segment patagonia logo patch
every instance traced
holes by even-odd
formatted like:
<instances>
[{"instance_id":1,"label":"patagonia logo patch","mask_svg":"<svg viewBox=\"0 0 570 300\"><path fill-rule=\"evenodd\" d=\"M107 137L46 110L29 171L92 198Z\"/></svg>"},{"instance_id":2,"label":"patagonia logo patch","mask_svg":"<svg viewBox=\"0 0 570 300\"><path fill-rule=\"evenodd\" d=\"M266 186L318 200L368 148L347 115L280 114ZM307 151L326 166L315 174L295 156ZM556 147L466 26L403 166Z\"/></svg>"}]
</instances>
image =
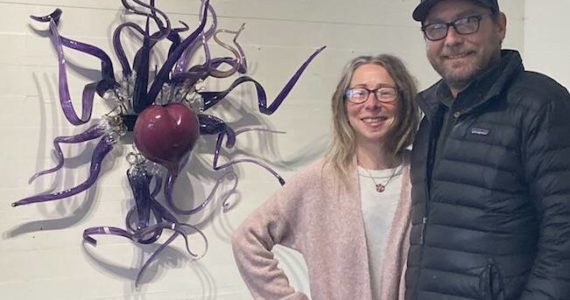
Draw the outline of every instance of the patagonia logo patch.
<instances>
[{"instance_id":1,"label":"patagonia logo patch","mask_svg":"<svg viewBox=\"0 0 570 300\"><path fill-rule=\"evenodd\" d=\"M471 131L472 134L485 136L489 134L489 130L484 128L472 128Z\"/></svg>"}]
</instances>

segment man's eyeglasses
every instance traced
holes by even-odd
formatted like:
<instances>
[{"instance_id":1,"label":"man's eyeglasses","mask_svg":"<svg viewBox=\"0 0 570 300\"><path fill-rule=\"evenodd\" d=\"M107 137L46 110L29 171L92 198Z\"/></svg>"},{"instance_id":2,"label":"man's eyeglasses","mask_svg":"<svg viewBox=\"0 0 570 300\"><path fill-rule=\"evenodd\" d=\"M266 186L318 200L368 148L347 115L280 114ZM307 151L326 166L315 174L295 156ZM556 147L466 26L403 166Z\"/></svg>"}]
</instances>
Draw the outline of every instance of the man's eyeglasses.
<instances>
[{"instance_id":1,"label":"man's eyeglasses","mask_svg":"<svg viewBox=\"0 0 570 300\"><path fill-rule=\"evenodd\" d=\"M445 23L435 23L424 25L421 29L428 40L432 41L436 41L444 39L448 33L449 27L453 27L455 31L459 34L465 35L474 33L478 31L479 29L481 19L486 16L490 16L492 14L482 14L480 15L476 15L459 18L451 22Z\"/></svg>"},{"instance_id":2,"label":"man's eyeglasses","mask_svg":"<svg viewBox=\"0 0 570 300\"><path fill-rule=\"evenodd\" d=\"M346 90L345 95L347 100L351 102L356 104L360 104L366 102L370 94L373 93L377 100L381 102L386 103L394 101L397 97L397 89L394 87L380 87L376 89L371 90L367 88L361 87L353 87L355 88L350 88Z\"/></svg>"}]
</instances>

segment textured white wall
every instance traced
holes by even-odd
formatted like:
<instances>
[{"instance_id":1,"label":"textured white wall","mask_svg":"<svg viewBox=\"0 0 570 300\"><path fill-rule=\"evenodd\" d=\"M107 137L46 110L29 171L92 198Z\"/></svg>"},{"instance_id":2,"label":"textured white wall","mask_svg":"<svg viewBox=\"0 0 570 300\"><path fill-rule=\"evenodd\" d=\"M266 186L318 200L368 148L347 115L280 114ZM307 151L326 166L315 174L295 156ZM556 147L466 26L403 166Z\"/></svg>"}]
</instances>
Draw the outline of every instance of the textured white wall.
<instances>
[{"instance_id":1,"label":"textured white wall","mask_svg":"<svg viewBox=\"0 0 570 300\"><path fill-rule=\"evenodd\" d=\"M525 27L524 36L525 64L527 69L544 73L552 77L568 88L570 87L570 35L568 32L567 15L570 10L570 1L564 0L551 0L546 2L538 0L527 0L525 3Z\"/></svg>"},{"instance_id":2,"label":"textured white wall","mask_svg":"<svg viewBox=\"0 0 570 300\"><path fill-rule=\"evenodd\" d=\"M79 184L86 176L93 144L64 146L65 154L71 157L64 170L28 185L27 180L35 171L53 166L52 141L55 136L79 133L84 127L74 128L64 119L58 103L56 59L50 41L44 34L45 24L35 24L28 19L29 14L46 15L58 6L64 10L61 31L65 36L97 45L111 53L110 33L121 21L119 0L0 0L0 9L4 14L0 21L0 42L3 47L0 57L0 100L4 108L0 110L1 154L0 192L3 202L0 208L0 294L2 299L250 299L234 264L229 243L231 233L245 217L279 187L276 181L259 167L244 164L236 169L240 179L236 194L231 196L232 209L223 214L218 200L202 214L181 220L201 226L211 242L208 254L199 261L190 261L179 240L147 271L142 288L134 289L133 282L143 254L148 256L154 246L141 247L123 239L101 237L96 248L82 244L81 233L87 227L103 225L123 227L124 217L131 204L131 194L124 174L128 166L123 156L129 151L128 138L106 161L101 179L89 191L63 201L11 208L10 203L21 198L46 191L56 191ZM213 4L220 17L220 28L236 29L245 21L247 26L240 38L249 60L250 74L264 85L270 98L274 97L303 60L315 49L323 45L329 46L308 69L279 111L269 117L258 114L251 86L241 88L231 96L232 102L220 105L213 113L228 120L233 126L261 125L288 132L283 135L249 133L239 136L237 146L228 156L235 158L251 155L270 162L286 178L327 150L330 122L329 99L341 68L349 59L359 54L391 53L401 56L416 75L422 89L438 79L424 56L424 45L418 26L409 16L417 0L294 0L290 1L248 0L213 0ZM209 171L214 138L209 136L201 139L183 176L179 180L175 196L188 201L189 206L204 198L220 173ZM67 49L68 61L75 65L69 72L71 92L77 106L83 85L97 78L97 72L87 71L98 68L98 61ZM523 7L520 0L504 0L502 6L509 16L509 35L505 46L521 49L523 45ZM173 21L183 20L193 27L197 25L198 1L160 0L156 3L168 13ZM294 285L307 292L308 288L303 259L292 251L279 251L280 262L290 275ZM109 110L98 98L93 115L95 120ZM212 89L224 89L230 82L213 80L207 84ZM132 44L126 48L131 51L136 48ZM225 190L232 182L226 181Z\"/></svg>"}]
</instances>

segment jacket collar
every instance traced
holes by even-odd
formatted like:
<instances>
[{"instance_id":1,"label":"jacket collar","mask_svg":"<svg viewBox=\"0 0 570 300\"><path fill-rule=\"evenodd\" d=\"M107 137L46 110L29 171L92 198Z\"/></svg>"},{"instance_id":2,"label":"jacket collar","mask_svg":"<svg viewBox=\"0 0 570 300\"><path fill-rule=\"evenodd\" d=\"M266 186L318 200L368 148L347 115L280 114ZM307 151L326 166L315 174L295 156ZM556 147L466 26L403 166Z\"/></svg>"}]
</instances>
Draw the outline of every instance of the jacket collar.
<instances>
[{"instance_id":1,"label":"jacket collar","mask_svg":"<svg viewBox=\"0 0 570 300\"><path fill-rule=\"evenodd\" d=\"M464 94L475 94L475 100L467 104L461 111L468 112L493 99L500 95L508 88L514 77L524 70L521 57L518 51L514 50L501 50L501 61L478 75L465 90L460 93L458 97ZM433 118L438 110L442 99L452 96L447 85L443 79L441 79L429 88L417 95L417 103L429 119Z\"/></svg>"}]
</instances>

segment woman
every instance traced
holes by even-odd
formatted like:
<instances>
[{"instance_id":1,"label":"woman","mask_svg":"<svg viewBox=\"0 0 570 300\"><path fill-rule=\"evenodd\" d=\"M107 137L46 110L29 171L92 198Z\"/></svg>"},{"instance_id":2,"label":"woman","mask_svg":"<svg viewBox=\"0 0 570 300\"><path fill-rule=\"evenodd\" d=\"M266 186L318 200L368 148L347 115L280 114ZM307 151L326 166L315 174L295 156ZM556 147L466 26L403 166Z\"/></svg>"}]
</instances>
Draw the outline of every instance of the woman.
<instances>
[{"instance_id":1,"label":"woman","mask_svg":"<svg viewBox=\"0 0 570 300\"><path fill-rule=\"evenodd\" d=\"M299 173L248 218L234 234L232 244L235 258L242 276L255 299L309 299L306 295L294 290L289 284L287 277L279 268L271 250L278 243L302 253L308 268L312 299L370 299L393 300L403 296L403 277L408 246L410 199L410 190L407 147L411 145L418 121L418 110L413 101L416 94L415 81L399 59L390 55L356 57L345 69L332 98L333 122L333 144L328 154Z\"/></svg>"}]
</instances>

